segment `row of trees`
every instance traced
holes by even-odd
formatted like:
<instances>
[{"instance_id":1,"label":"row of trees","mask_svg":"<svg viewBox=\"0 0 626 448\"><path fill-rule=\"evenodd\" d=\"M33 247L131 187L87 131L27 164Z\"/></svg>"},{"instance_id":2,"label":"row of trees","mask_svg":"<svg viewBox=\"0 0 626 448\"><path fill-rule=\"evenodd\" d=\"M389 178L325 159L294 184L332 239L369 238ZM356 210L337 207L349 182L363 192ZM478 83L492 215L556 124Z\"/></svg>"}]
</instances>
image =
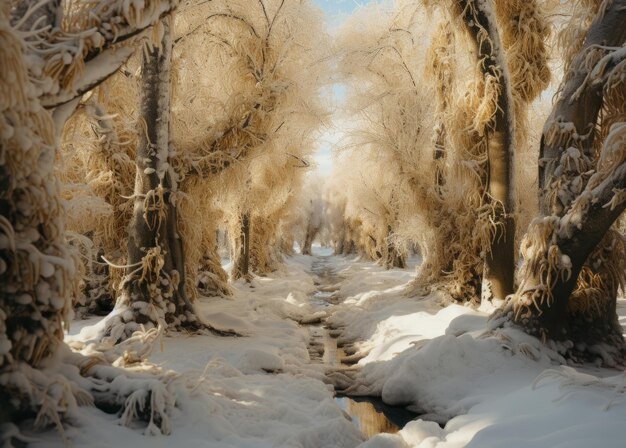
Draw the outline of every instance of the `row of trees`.
<instances>
[{"instance_id":1,"label":"row of trees","mask_svg":"<svg viewBox=\"0 0 626 448\"><path fill-rule=\"evenodd\" d=\"M626 17L623 0L578 2L574 5L548 1L459 1L396 1L391 9L378 6L363 8L340 31L341 52L340 69L349 87L344 161L360 161L358 172L338 173L343 187L333 187L329 228L337 253L359 252L388 266L395 266L413 243L418 245L423 257L414 285L420 288L444 288L455 301L478 303L488 300L502 306L497 315L501 325L515 324L544 340L553 340L560 351L573 358L592 359L600 356L606 364L622 358L624 345L615 309L617 295L624 278L624 237L618 228L624 207L623 185L624 137L624 50Z\"/></svg>"},{"instance_id":2,"label":"row of trees","mask_svg":"<svg viewBox=\"0 0 626 448\"><path fill-rule=\"evenodd\" d=\"M227 230L231 240L232 277L249 279L252 273L263 274L276 269L281 257L279 250L290 236L288 216L301 189L316 131L326 116L319 95L327 68L328 49L320 15L309 3L259 1L251 8L248 2L189 2L159 26L159 46L133 55L124 68L96 90L64 134L64 176L80 187L77 195L69 189L70 203L77 202L69 222L72 230L92 233L93 250L114 266L126 266L124 274L114 273L88 293L97 306L121 291L116 303L119 311L104 332L118 341L131 335L140 323L158 326L163 319L169 326L196 330L202 328L192 308L199 280L203 295L229 294L227 279L216 250L217 229ZM86 223L84 209L93 202L87 196L106 203L104 219L96 215Z\"/></svg>"},{"instance_id":3,"label":"row of trees","mask_svg":"<svg viewBox=\"0 0 626 448\"><path fill-rule=\"evenodd\" d=\"M159 381L147 380L124 388L112 379L129 373L109 367L139 360L127 344L153 339L158 329L224 332L213 329L196 314L194 303L199 295L225 295L231 292L217 252L218 229L229 230L234 279L274 271L281 259L280 247L292 247L300 211L293 207L300 196L317 128L324 123L326 111L319 94L328 72L328 43L320 11L307 1L292 0L136 1L131 0L45 1L16 0L2 5L0 13L0 111L1 155L0 298L0 375L2 408L0 423L36 415L39 424L56 423L73 412L76 404L93 401L107 408L126 408L127 422L134 416L149 421L148 432L169 432L167 417L174 399ZM62 340L73 306L109 314L96 338L97 353L89 346L89 357L73 355ZM50 385L60 381L67 385L61 395ZM62 382L56 372L75 368Z\"/></svg>"},{"instance_id":4,"label":"row of trees","mask_svg":"<svg viewBox=\"0 0 626 448\"><path fill-rule=\"evenodd\" d=\"M234 279L273 270L298 239L306 253L316 237L331 241L339 253L359 252L392 267L401 265L416 244L424 257L415 286L446 289L454 300L476 303L489 299L500 304L498 324L519 326L532 335L555 341L566 356L612 362L622 357L624 344L616 313L616 298L624 276L625 243L618 224L626 205L626 51L625 0L584 0L573 13L558 1L487 0L397 1L392 9L364 9L347 23L338 38L338 70L349 85L346 148L340 161L359 166L334 175L324 194L326 227L322 228L319 182L303 179L316 130L327 119L320 93L334 67L320 14L308 1L292 0L148 0L35 1L13 0L0 6L0 285L0 379L1 423L35 415L39 424L58 423L81 403L93 402L149 421L149 432L169 432L168 413L176 398L163 384L110 366L140 359L128 344L143 345L163 328L216 332L195 313L197 296L229 294L229 286L218 257L217 238L228 231ZM72 353L62 340L72 308L76 304L105 312L114 306L97 336L108 348L79 347L85 354ZM559 88L542 132L539 123L551 75ZM133 387L120 387L120 375L128 376ZM550 41L550 29L561 28Z\"/></svg>"}]
</instances>

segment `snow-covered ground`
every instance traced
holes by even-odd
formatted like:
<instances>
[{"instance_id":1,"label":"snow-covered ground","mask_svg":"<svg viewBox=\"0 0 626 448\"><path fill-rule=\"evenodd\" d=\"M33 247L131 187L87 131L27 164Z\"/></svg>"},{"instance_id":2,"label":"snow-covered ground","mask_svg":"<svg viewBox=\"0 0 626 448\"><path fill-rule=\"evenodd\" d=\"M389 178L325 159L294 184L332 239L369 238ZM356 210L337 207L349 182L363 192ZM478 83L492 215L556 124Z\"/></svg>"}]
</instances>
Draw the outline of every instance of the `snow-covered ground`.
<instances>
[{"instance_id":1,"label":"snow-covered ground","mask_svg":"<svg viewBox=\"0 0 626 448\"><path fill-rule=\"evenodd\" d=\"M240 281L234 284L235 294L231 299L202 299L198 308L207 321L216 327L234 329L244 337L192 336L176 334L163 338L161 351L158 346L150 358L151 362L189 377L200 385L188 399L184 401L174 421L171 436L146 437L140 428L129 429L119 425L117 416L106 414L94 408L86 408L73 427L66 431L66 435L76 447L116 447L125 446L153 448L162 447L297 447L309 448L326 447L355 447L363 441L362 436L334 401L332 387L323 382L324 375L322 365L310 363L307 347L310 331L296 322L310 319L315 313L308 303L308 294L315 290L310 270L313 257L293 256L282 270L266 278L257 277L250 285ZM93 318L88 321L74 321L69 339L89 339L98 319ZM41 442L32 445L42 447L65 447L62 439L55 431L39 436Z\"/></svg>"},{"instance_id":2,"label":"snow-covered ground","mask_svg":"<svg viewBox=\"0 0 626 448\"><path fill-rule=\"evenodd\" d=\"M435 295L419 299L405 297L402 285L408 278L406 272L381 270L368 263L356 262L345 266L340 272L348 279L340 290L347 299L334 313L329 322L343 329L344 341L361 341L356 344L364 358L359 361L360 371L351 393L382 396L385 403L408 406L425 416L406 425L397 435L382 434L371 439L362 446L371 447L583 447L626 447L626 402L624 395L626 377L623 372L586 366L577 368L559 367L550 359L558 355L517 330L509 329L485 332L489 325L487 313L456 305L442 307L440 298ZM626 314L626 302L619 301L620 316ZM443 428L433 421L447 422Z\"/></svg>"},{"instance_id":3,"label":"snow-covered ground","mask_svg":"<svg viewBox=\"0 0 626 448\"><path fill-rule=\"evenodd\" d=\"M214 327L234 329L244 337L167 335L151 356L150 361L182 375L197 386L179 405L170 436L144 436L142 429L121 427L118 417L87 407L65 434L74 447L130 446L137 447L357 447L575 447L579 446L624 447L626 436L626 403L621 395L626 383L623 373L589 367L577 370L556 366L550 359L550 351L538 345L533 339L511 329L485 335L488 314L457 305L442 307L436 295L419 299L406 297L405 288L414 275L416 259L406 270L386 270L371 263L332 255L317 248L317 256L327 256L326 261L342 279L337 294L346 301L329 309L328 322L341 330L340 342L353 343L362 359L358 362L352 393L380 395L389 404L409 406L425 416L408 424L398 434L381 434L366 441L333 399L332 388L324 383L324 366L311 362L307 348L310 329L297 323L319 318L319 310L310 306L310 294L317 289L311 270L316 257L295 256L286 260L284 268L269 277L255 279L251 285L237 281L232 299L201 299L198 310ZM87 340L97 326L97 318L86 321L75 321L68 339ZM62 436L54 431L36 435L39 447L65 447ZM447 422L443 428L433 421Z\"/></svg>"}]
</instances>

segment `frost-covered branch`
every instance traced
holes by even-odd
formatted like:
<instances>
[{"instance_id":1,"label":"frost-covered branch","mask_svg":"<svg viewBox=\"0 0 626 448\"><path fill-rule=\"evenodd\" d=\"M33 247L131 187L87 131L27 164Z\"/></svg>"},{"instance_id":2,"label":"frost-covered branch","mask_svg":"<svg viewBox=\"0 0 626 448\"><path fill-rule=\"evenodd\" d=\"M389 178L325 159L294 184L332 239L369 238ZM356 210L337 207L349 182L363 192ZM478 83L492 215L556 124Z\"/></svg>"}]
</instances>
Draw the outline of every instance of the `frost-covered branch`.
<instances>
[{"instance_id":1,"label":"frost-covered branch","mask_svg":"<svg viewBox=\"0 0 626 448\"><path fill-rule=\"evenodd\" d=\"M589 161L593 160L593 152L597 121L603 102L603 93L602 73L606 73L609 68L623 58L622 51L614 52L626 39L626 29L624 22L625 0L605 0L600 8L601 13L598 14L587 31L582 48L576 55L570 65L563 82L557 102L544 128L540 150L539 173L539 200L541 212L545 215L553 213L564 215L573 197L563 197L559 192L561 185L558 181L558 172L562 153L572 147L580 151L582 158ZM614 55L607 58L608 53Z\"/></svg>"},{"instance_id":2,"label":"frost-covered branch","mask_svg":"<svg viewBox=\"0 0 626 448\"><path fill-rule=\"evenodd\" d=\"M523 264L520 274L521 284L506 309L513 311L513 319L530 333L554 340L570 339L577 343L572 349L586 358L595 354L594 344L605 344L615 357L602 362L613 363L621 359L624 342L615 309L618 288L624 284L624 258L626 242L620 233L611 228L626 208L626 124L624 120L624 100L626 96L626 63L624 47L583 47L570 67L563 93L544 129L544 149L551 149L557 158L544 167L544 173L550 172L549 196L544 199L544 205L550 204L549 215L534 220L522 245ZM605 9L592 24L588 36L600 31L610 34L615 30L599 25L605 19L610 21L612 4L605 2ZM586 124L587 134L579 134L577 124L570 120L594 119ZM572 81L578 75L578 86ZM560 110L565 118L557 115Z\"/></svg>"},{"instance_id":3,"label":"frost-covered branch","mask_svg":"<svg viewBox=\"0 0 626 448\"><path fill-rule=\"evenodd\" d=\"M38 15L36 10L50 7L50 3L37 3L28 1L29 8L24 12L23 18L15 17L25 8L21 6L14 10L14 22L17 29L24 34L28 49L31 56L28 60L31 77L35 80L41 102L47 108L54 108L66 103L85 93L105 80L121 66L132 54L133 48L127 45L129 40L159 22L160 18L170 13L178 5L178 0L89 0L76 5L69 9L66 16L62 16L60 4L56 3L56 17L62 17L61 22L46 23L50 20L28 20Z\"/></svg>"}]
</instances>

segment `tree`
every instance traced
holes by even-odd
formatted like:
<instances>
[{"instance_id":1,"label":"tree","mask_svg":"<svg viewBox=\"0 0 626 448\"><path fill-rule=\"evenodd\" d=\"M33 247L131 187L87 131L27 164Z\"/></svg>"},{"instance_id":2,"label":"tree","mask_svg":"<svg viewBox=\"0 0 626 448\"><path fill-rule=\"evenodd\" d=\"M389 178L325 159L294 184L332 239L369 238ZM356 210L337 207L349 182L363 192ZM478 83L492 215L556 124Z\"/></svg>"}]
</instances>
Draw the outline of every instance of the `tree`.
<instances>
[{"instance_id":1,"label":"tree","mask_svg":"<svg viewBox=\"0 0 626 448\"><path fill-rule=\"evenodd\" d=\"M91 357L72 353L63 342L63 328L67 322L77 284L76 259L64 235L64 215L60 203L59 184L52 169L61 129L77 103L77 98L114 72L133 50L131 45L120 45L155 23L175 6L175 2L155 1L129 11L121 1L91 3L85 8L70 9L63 16L59 2L39 3L27 1L3 5L0 9L0 54L3 64L0 74L1 159L0 178L3 187L0 199L1 222L0 271L2 290L0 301L0 366L2 410L0 420L5 423L36 415L36 425L60 424L60 418L74 413L78 404L95 403L126 410L126 423L130 422L140 406L146 410L141 416L150 420L149 431L169 432L167 415L173 399L158 378L132 378L120 389L121 380L114 384L112 380L124 373L110 366L111 359L105 355ZM151 406L149 397L158 392L164 399L159 406ZM126 399L138 389L143 398Z\"/></svg>"},{"instance_id":2,"label":"tree","mask_svg":"<svg viewBox=\"0 0 626 448\"><path fill-rule=\"evenodd\" d=\"M360 10L341 30L338 41L340 48L340 70L343 81L350 84L346 109L349 114L345 121L350 124L344 140L349 159L345 161L345 166L358 167L349 173L334 173L349 185L350 193L347 198L346 221L351 228L357 223L360 234L355 243L368 257L378 260L388 268L404 266L406 240L414 239L417 232L402 224L405 218L420 213L424 203L416 201L414 190L431 167L424 159L422 149L428 142L430 105L427 99L431 89L417 84L422 70L422 55L415 47L415 42L422 37L417 25L420 16L410 7L387 9L376 5ZM344 239L341 228L336 240ZM344 250L351 245L342 243Z\"/></svg>"},{"instance_id":3,"label":"tree","mask_svg":"<svg viewBox=\"0 0 626 448\"><path fill-rule=\"evenodd\" d=\"M431 280L437 278L437 272L453 272L454 297L475 300L496 298L502 300L513 291L515 266L515 206L518 200L514 192L515 175L521 171L513 165L526 141L526 107L546 86L549 79L546 48L543 42L548 32L545 20L536 2L502 2L451 1L437 4L447 16L448 24L439 31L431 47L434 70L431 75L436 84L439 123L436 128L435 157L438 166L436 183L443 206L430 221L443 230L436 238L433 263L424 272ZM453 50L454 42L468 45L467 50L475 76L469 90L461 97L455 95L455 85L465 78L466 66L458 61L459 51ZM444 255L446 242L453 242L453 250ZM459 177L466 186L459 189Z\"/></svg>"},{"instance_id":4,"label":"tree","mask_svg":"<svg viewBox=\"0 0 626 448\"><path fill-rule=\"evenodd\" d=\"M485 264L483 275L483 297L503 299L514 290L513 278L515 267L515 247L514 198L512 185L514 140L514 116L510 83L508 72L505 68L505 56L495 16L486 2L482 3L471 1L458 1L458 13L462 16L464 24L476 47L476 56L483 77L482 84L486 96L492 95L488 100L492 102L494 108L483 131L486 142L486 154L488 162L486 189L487 196L486 203L492 206L494 227L491 237L491 244L486 247Z\"/></svg>"},{"instance_id":5,"label":"tree","mask_svg":"<svg viewBox=\"0 0 626 448\"><path fill-rule=\"evenodd\" d=\"M539 163L540 209L543 214L532 222L522 245L523 265L520 272L520 283L503 312L528 332L545 340L568 341L560 345L561 351L572 357L593 358L600 356L605 363L612 364L623 357L624 343L615 308L618 288L624 281L624 238L612 228L626 207L624 200L624 155L626 151L626 128L623 122L626 117L624 75L626 68L624 45L626 34L623 26L625 2L607 0L593 6L595 17L574 47L575 54L566 67L565 76L556 102L543 130Z\"/></svg>"},{"instance_id":6,"label":"tree","mask_svg":"<svg viewBox=\"0 0 626 448\"><path fill-rule=\"evenodd\" d=\"M56 163L63 186L63 196L67 204L67 229L72 232L85 248L83 258L85 268L83 294L79 304L80 312L107 314L114 308L117 287L121 281L123 270L109 266L108 261L113 265L122 266L126 264L125 252L127 227L132 215L132 195L135 172L134 156L139 136L134 122L136 106L130 99L136 96L137 86L127 69L123 69L99 86L82 101L64 127L61 140L60 157Z\"/></svg>"},{"instance_id":7,"label":"tree","mask_svg":"<svg viewBox=\"0 0 626 448\"><path fill-rule=\"evenodd\" d=\"M181 14L175 23L171 74L175 80L173 91L168 162L177 204L176 234L182 242L186 285L177 295L185 294L191 303L197 295L197 277L201 276L201 293L208 295L228 294L230 290L215 250L215 231L224 215L217 201L221 191L240 191L239 181L248 168L247 160L270 150L284 166L290 165L313 146L299 136L319 109L313 100L318 82L302 82L303 75L318 77L324 66L323 60L315 61L319 54L313 51L295 61L299 47L280 41L285 33L294 33L287 27L299 14L312 16L307 6L292 4L268 4L270 13L278 14L273 26L272 43L264 51L279 50L285 52L276 70L270 57L263 63L273 72L266 76L267 88L259 89L257 68L250 65L251 60L261 64L261 54L254 53L265 44L249 34L251 29L243 25L248 22L260 27L269 25L263 14L266 4L260 1L251 16L246 4L195 1L189 3L189 13ZM128 254L116 247L130 217L122 209L129 206L120 193L128 198L134 179L118 168L119 157L108 157L109 151L103 151L89 158L78 171L89 178L95 160L98 166L111 170L110 178L91 181L93 191L113 207L114 213L110 220L94 223L94 245L103 249L107 258L114 261L110 283L119 283L117 266L136 265L139 260L130 261ZM85 111L97 107L112 117L113 131L106 134L124 133L124 126L137 120L132 99L142 89L137 87L138 58L131 58L123 72L114 75L106 87L113 95L99 96L95 107L85 106ZM97 121L97 127L83 119L82 128L96 129L93 145L100 147L110 139L102 139L101 121L92 116L90 121ZM180 319L173 310L167 320L176 328L181 321L195 320L192 313L179 306ZM140 146L137 137L125 135L125 150L133 159ZM126 313L128 328L120 337L127 337L137 325L135 312ZM122 293L119 309L129 310L128 293ZM313 70L294 72L306 63L318 66ZM279 95L292 82L300 87L289 89L289 95ZM272 190L268 189L265 203L272 204ZM272 113L275 101L281 113ZM288 172L283 172L285 181L291 178ZM173 229L158 229L161 235ZM207 52L197 52L198 47L206 48ZM312 27L307 25L299 36ZM118 321L123 313L115 312ZM270 164L262 170L273 170ZM139 322L149 323L141 316ZM284 120L287 110L291 116ZM144 120L139 116L139 127Z\"/></svg>"},{"instance_id":8,"label":"tree","mask_svg":"<svg viewBox=\"0 0 626 448\"><path fill-rule=\"evenodd\" d=\"M115 307L124 311L112 315L105 332L115 342L129 337L142 325L153 328L162 325L196 331L206 326L198 318L186 290L184 253L182 240L178 231L177 189L176 174L170 166L170 78L172 42L170 18L164 18L160 24L162 37L158 46L147 49L142 53L142 77L140 93L140 112L142 121L145 125L145 132L141 134L135 157L136 167L133 214L129 227L127 271L122 283L122 292Z\"/></svg>"},{"instance_id":9,"label":"tree","mask_svg":"<svg viewBox=\"0 0 626 448\"><path fill-rule=\"evenodd\" d=\"M306 180L298 201L300 208L300 231L299 240L302 254L307 255L311 255L312 245L315 240L319 237L324 226L324 205L322 190L323 180L318 176L309 176Z\"/></svg>"},{"instance_id":10,"label":"tree","mask_svg":"<svg viewBox=\"0 0 626 448\"><path fill-rule=\"evenodd\" d=\"M228 220L233 262L232 278L249 277L248 270L264 273L275 268L279 256L271 253L278 226L290 196L296 194L303 174L309 165L305 156L312 151L314 132L322 123L324 112L319 99L319 90L325 81L328 51L327 36L322 27L322 14L308 1L258 0L254 2L243 1L213 2L213 11L209 18L222 45L228 48L237 68L232 81L240 98L248 104L244 113L238 112L237 119L242 117L246 124L245 142L249 147L250 158L239 164L231 174L237 182L222 186L219 202Z\"/></svg>"}]
</instances>

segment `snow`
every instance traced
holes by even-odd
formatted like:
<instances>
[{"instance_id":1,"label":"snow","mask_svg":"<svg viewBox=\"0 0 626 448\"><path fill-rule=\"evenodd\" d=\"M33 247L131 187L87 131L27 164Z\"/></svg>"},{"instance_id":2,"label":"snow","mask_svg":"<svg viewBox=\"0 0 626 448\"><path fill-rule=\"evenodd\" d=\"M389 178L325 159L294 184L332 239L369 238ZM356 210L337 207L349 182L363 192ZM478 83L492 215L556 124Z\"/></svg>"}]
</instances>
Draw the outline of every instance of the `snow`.
<instances>
[{"instance_id":1,"label":"snow","mask_svg":"<svg viewBox=\"0 0 626 448\"><path fill-rule=\"evenodd\" d=\"M135 50L133 47L120 47L101 53L85 65L79 79L75 80L71 90L58 92L58 94L44 99L42 103L46 106L59 106L74 99L101 82L108 77L120 67L132 55ZM71 55L65 52L64 59L66 55L71 60Z\"/></svg>"},{"instance_id":2,"label":"snow","mask_svg":"<svg viewBox=\"0 0 626 448\"><path fill-rule=\"evenodd\" d=\"M202 298L198 308L203 317L214 327L236 330L242 337L172 334L162 338L162 350L155 349L149 360L167 370L175 371L198 383L197 389L181 406L172 423L172 434L168 436L146 437L139 428L124 428L118 424L119 417L87 407L74 428L65 431L74 446L105 447L115 446L154 447L168 446L185 447L209 446L218 448L235 447L356 447L364 439L334 401L332 387L323 382L323 366L310 363L307 347L310 331L296 322L313 318L317 314L308 302L308 295L316 290L310 270L314 258L294 255L283 269L269 277L257 277L249 285L243 281L234 282L234 298ZM67 339L88 341L98 333L101 321L95 317L85 322L74 321ZM35 446L62 447L64 442L58 434L49 432Z\"/></svg>"},{"instance_id":3,"label":"snow","mask_svg":"<svg viewBox=\"0 0 626 448\"><path fill-rule=\"evenodd\" d=\"M316 286L312 269L316 257L293 256L279 272L250 282L235 281L233 298L201 298L198 310L213 327L238 331L243 337L171 334L162 339L162 349L156 347L149 361L180 375L195 386L173 415L171 436L144 437L142 428L121 427L118 416L106 414L94 408L85 408L65 434L75 446L192 447L394 447L584 447L594 444L604 447L623 447L626 402L623 398L626 378L620 371L588 367L560 367L553 361L558 355L532 338L512 328L493 329L488 307L479 311L460 305L446 305L443 292L415 298L406 292L419 259L411 259L407 270L389 270L354 257L333 257L329 250L313 247L317 257L324 256L336 275L336 285ZM332 387L325 383L324 366L310 362L308 350L309 328L297 323L318 320L328 314L328 323L342 332L339 341L352 344L361 357L351 393L380 395L387 404L408 406L422 415L395 434L379 434L366 441L333 397ZM68 340L88 340L99 330L99 317L84 321L74 321ZM321 313L309 301L314 291L332 291L345 300ZM42 434L33 446L64 447L63 437L53 431ZM618 303L622 323L626 323L626 300Z\"/></svg>"},{"instance_id":4,"label":"snow","mask_svg":"<svg viewBox=\"0 0 626 448\"><path fill-rule=\"evenodd\" d=\"M613 370L592 368L588 366L572 368L557 366L552 360L558 355L518 330L508 328L486 332L490 325L487 313L456 305L442 306L442 297L436 294L423 298L407 298L400 285L393 286L390 277L403 280L401 271L387 272L364 263L355 263L343 272L350 272L351 279L367 279L362 289L355 280L349 290L354 294L335 310L329 321L342 328L345 339L359 341L356 349L369 354L358 362L361 369L351 393L381 396L386 403L407 406L426 415L408 424L396 435L383 434L370 439L362 447L557 447L588 446L594 443L604 447L622 447L624 435L623 423L626 418L626 401L623 396L626 381L623 373ZM618 309L624 314L626 304L620 299ZM442 429L435 421L447 422ZM368 289L377 283L380 287L375 290Z\"/></svg>"}]
</instances>

